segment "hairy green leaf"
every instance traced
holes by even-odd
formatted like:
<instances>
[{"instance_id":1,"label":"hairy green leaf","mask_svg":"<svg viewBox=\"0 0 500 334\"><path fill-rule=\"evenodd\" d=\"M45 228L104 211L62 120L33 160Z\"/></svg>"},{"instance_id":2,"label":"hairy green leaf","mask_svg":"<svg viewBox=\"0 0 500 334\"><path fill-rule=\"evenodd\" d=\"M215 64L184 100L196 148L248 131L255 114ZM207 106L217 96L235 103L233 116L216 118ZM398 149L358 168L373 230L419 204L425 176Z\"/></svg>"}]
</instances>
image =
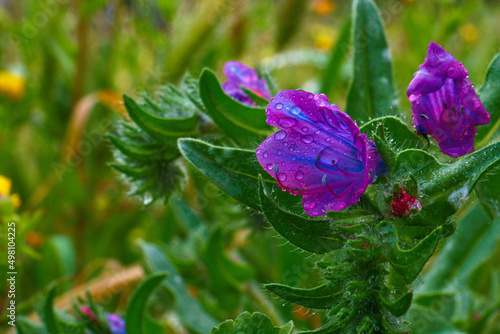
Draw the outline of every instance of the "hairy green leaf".
<instances>
[{"instance_id":1,"label":"hairy green leaf","mask_svg":"<svg viewBox=\"0 0 500 334\"><path fill-rule=\"evenodd\" d=\"M317 309L328 309L337 305L341 302L343 293L339 286L336 286L332 283L326 283L326 284L310 289L304 289L292 287L281 284L266 284L263 286L273 293L285 300L305 307Z\"/></svg>"},{"instance_id":2,"label":"hairy green leaf","mask_svg":"<svg viewBox=\"0 0 500 334\"><path fill-rule=\"evenodd\" d=\"M249 147L253 146L269 133L271 128L266 122L267 117L264 108L254 108L242 104L225 94L220 85L215 74L211 70L205 69L202 73L199 81L201 98L209 115L218 126L231 138L242 147Z\"/></svg>"},{"instance_id":3,"label":"hairy green leaf","mask_svg":"<svg viewBox=\"0 0 500 334\"><path fill-rule=\"evenodd\" d=\"M167 145L171 145L173 140L179 137L192 135L196 134L197 116L195 113L183 118L165 118L148 111L147 105L142 106L128 96L124 95L123 97L125 106L130 117L139 127L160 143Z\"/></svg>"},{"instance_id":4,"label":"hairy green leaf","mask_svg":"<svg viewBox=\"0 0 500 334\"><path fill-rule=\"evenodd\" d=\"M261 177L261 204L262 210L267 219L278 233L290 242L300 248L313 253L322 254L341 248L344 244L344 237L336 230L334 225L329 220L309 219L303 217L296 214L285 211L272 200L269 196L269 190Z\"/></svg>"},{"instance_id":5,"label":"hairy green leaf","mask_svg":"<svg viewBox=\"0 0 500 334\"><path fill-rule=\"evenodd\" d=\"M397 94L393 84L391 60L382 22L379 16L376 6L372 0L355 0L353 7L353 17L352 44L354 51L354 60L353 77L347 99L346 112L354 119L365 122L373 118L397 113Z\"/></svg>"},{"instance_id":6,"label":"hairy green leaf","mask_svg":"<svg viewBox=\"0 0 500 334\"><path fill-rule=\"evenodd\" d=\"M240 333L249 334L291 334L293 331L293 323L291 321L282 327L275 327L270 319L264 314L257 312L251 314L248 312L244 312L234 320L227 320L219 325L219 326L212 329L211 334L242 334Z\"/></svg>"}]
</instances>

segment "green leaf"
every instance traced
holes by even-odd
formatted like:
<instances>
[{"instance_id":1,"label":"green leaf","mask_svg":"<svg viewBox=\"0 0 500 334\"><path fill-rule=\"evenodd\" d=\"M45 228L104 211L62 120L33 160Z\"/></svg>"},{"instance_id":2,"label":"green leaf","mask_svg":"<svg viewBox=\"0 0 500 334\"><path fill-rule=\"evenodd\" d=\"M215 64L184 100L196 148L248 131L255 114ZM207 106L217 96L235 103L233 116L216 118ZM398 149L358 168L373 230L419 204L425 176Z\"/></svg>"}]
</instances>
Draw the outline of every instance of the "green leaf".
<instances>
[{"instance_id":1,"label":"green leaf","mask_svg":"<svg viewBox=\"0 0 500 334\"><path fill-rule=\"evenodd\" d=\"M379 126L383 125L384 132L390 148L397 153L407 149L414 149L416 148L423 149L427 146L427 142L423 138L419 136L400 119L393 116L386 116L371 120L360 127L360 132L366 134L371 140L373 134L376 134Z\"/></svg>"},{"instance_id":2,"label":"green leaf","mask_svg":"<svg viewBox=\"0 0 500 334\"><path fill-rule=\"evenodd\" d=\"M330 96L339 81L339 74L345 59L349 52L349 46L351 31L351 26L352 20L350 15L346 17L341 30L336 39L336 43L331 52L329 61L326 70L323 71L321 81L321 87L320 91L328 96Z\"/></svg>"},{"instance_id":3,"label":"green leaf","mask_svg":"<svg viewBox=\"0 0 500 334\"><path fill-rule=\"evenodd\" d=\"M318 309L329 309L339 304L342 300L343 292L336 286L331 283L326 283L326 284L310 289L306 289L296 288L280 284L265 284L264 287L281 298L289 302L309 308Z\"/></svg>"},{"instance_id":4,"label":"green leaf","mask_svg":"<svg viewBox=\"0 0 500 334\"><path fill-rule=\"evenodd\" d=\"M177 303L179 317L184 324L197 333L207 333L217 324L216 320L206 313L200 304L189 295L183 282L182 278L170 261L161 250L158 246L141 241L138 244L142 253L146 269L150 272L169 272L170 276L164 281L164 285L175 295Z\"/></svg>"},{"instance_id":5,"label":"green leaf","mask_svg":"<svg viewBox=\"0 0 500 334\"><path fill-rule=\"evenodd\" d=\"M401 248L401 242L397 232L392 224L393 223L383 222L379 224L378 228L382 230L384 235L384 243L387 247L387 251L386 255L387 259L398 274L402 276L406 283L410 284L415 280L422 270L427 261L433 254L441 237L442 231L441 227L436 228L435 230L413 247L409 249L405 249Z\"/></svg>"},{"instance_id":6,"label":"green leaf","mask_svg":"<svg viewBox=\"0 0 500 334\"><path fill-rule=\"evenodd\" d=\"M41 317L45 326L46 331L50 334L55 333L68 333L83 334L85 331L85 323L81 322L75 322L74 320L63 314L58 314L54 308L53 304L56 292L56 286L53 284L41 306L40 318Z\"/></svg>"},{"instance_id":7,"label":"green leaf","mask_svg":"<svg viewBox=\"0 0 500 334\"><path fill-rule=\"evenodd\" d=\"M391 148L386 138L383 125L380 123L377 129L377 134L373 134L373 139L376 145L378 151L382 159L389 170L391 170L395 163L396 159L396 154Z\"/></svg>"},{"instance_id":8,"label":"green leaf","mask_svg":"<svg viewBox=\"0 0 500 334\"><path fill-rule=\"evenodd\" d=\"M472 272L468 280L468 288L472 291L485 297L489 297L493 295L495 284L494 280L500 272L500 247L498 244L488 258L484 259L479 264Z\"/></svg>"},{"instance_id":9,"label":"green leaf","mask_svg":"<svg viewBox=\"0 0 500 334\"><path fill-rule=\"evenodd\" d=\"M269 100L253 92L253 91L242 86L240 88L244 91L249 98L259 106L261 107L265 107L269 104Z\"/></svg>"},{"instance_id":10,"label":"green leaf","mask_svg":"<svg viewBox=\"0 0 500 334\"><path fill-rule=\"evenodd\" d=\"M162 281L164 281L168 275L167 273L157 273L149 276L136 288L128 304L125 317L126 329L127 332L141 334L146 333L145 327L146 321L147 304L149 298Z\"/></svg>"},{"instance_id":11,"label":"green leaf","mask_svg":"<svg viewBox=\"0 0 500 334\"><path fill-rule=\"evenodd\" d=\"M389 297L390 293L384 296L381 292L379 295L381 301L384 306L392 315L396 317L400 317L404 315L409 309L411 305L413 297L413 292L409 291L395 301L390 301L388 297Z\"/></svg>"},{"instance_id":12,"label":"green leaf","mask_svg":"<svg viewBox=\"0 0 500 334\"><path fill-rule=\"evenodd\" d=\"M160 145L156 143L139 143L119 137L113 134L109 133L108 136L109 139L117 149L127 156L134 159L138 161L155 161L170 160L178 156L178 152L172 144L170 145L170 149L164 146Z\"/></svg>"},{"instance_id":13,"label":"green leaf","mask_svg":"<svg viewBox=\"0 0 500 334\"><path fill-rule=\"evenodd\" d=\"M392 176L396 179L406 179L411 172L417 180L420 193L425 196L421 198L422 210L415 217L398 219L403 223L410 225L441 225L451 216L455 214L469 196L478 181L497 165L500 161L500 143L495 143L466 156L449 165L438 162L436 158L426 152L419 150L405 150L398 155L396 165Z\"/></svg>"},{"instance_id":14,"label":"green leaf","mask_svg":"<svg viewBox=\"0 0 500 334\"><path fill-rule=\"evenodd\" d=\"M28 318L24 316L20 315L16 318L16 327L18 331L18 334L47 334L47 332L43 326L37 323L32 321Z\"/></svg>"},{"instance_id":15,"label":"green leaf","mask_svg":"<svg viewBox=\"0 0 500 334\"><path fill-rule=\"evenodd\" d=\"M215 226L209 237L205 251L205 258L207 269L216 280L215 284L220 287L219 292L224 293L224 291L220 291L228 287L223 283L227 282L232 286L241 290L244 288L243 283L247 282L254 278L255 272L252 267L242 263L238 263L232 260L226 253L225 248L226 250L225 240L226 240L222 226Z\"/></svg>"},{"instance_id":16,"label":"green leaf","mask_svg":"<svg viewBox=\"0 0 500 334\"><path fill-rule=\"evenodd\" d=\"M192 135L196 134L197 119L197 115L193 113L189 116L184 118L164 118L152 113L139 105L136 101L125 95L123 97L125 106L130 117L139 127L159 142L166 145L172 144L172 141L179 137Z\"/></svg>"},{"instance_id":17,"label":"green leaf","mask_svg":"<svg viewBox=\"0 0 500 334\"><path fill-rule=\"evenodd\" d=\"M333 250L341 248L344 244L344 238L335 228L333 224L328 220L308 219L290 212L285 211L272 200L269 196L269 190L265 185L263 179L261 179L261 204L262 210L267 219L277 232L291 243L304 250L314 253L321 254L329 252Z\"/></svg>"},{"instance_id":18,"label":"green leaf","mask_svg":"<svg viewBox=\"0 0 500 334\"><path fill-rule=\"evenodd\" d=\"M293 322L290 322L281 327L275 327L270 319L264 314L257 312L251 314L248 312L244 312L234 320L227 320L218 326L212 329L211 334L283 334L291 334L293 331Z\"/></svg>"},{"instance_id":19,"label":"green leaf","mask_svg":"<svg viewBox=\"0 0 500 334\"><path fill-rule=\"evenodd\" d=\"M220 147L209 144L200 140L184 138L178 140L178 145L181 152L188 161L203 174L228 194L243 203L256 210L260 210L260 206L258 180L258 175L264 172L257 160L254 151L241 149ZM266 172L266 181L275 182Z\"/></svg>"},{"instance_id":20,"label":"green leaf","mask_svg":"<svg viewBox=\"0 0 500 334\"><path fill-rule=\"evenodd\" d=\"M500 216L500 169L497 167L488 172L476 186L476 191L483 207L487 214L493 219Z\"/></svg>"},{"instance_id":21,"label":"green leaf","mask_svg":"<svg viewBox=\"0 0 500 334\"><path fill-rule=\"evenodd\" d=\"M254 108L242 104L225 94L220 85L215 74L211 70L205 69L200 76L200 95L203 102L208 113L215 123L231 138L242 147L255 146L253 145L267 135L271 128L266 122L267 117L264 108Z\"/></svg>"},{"instance_id":22,"label":"green leaf","mask_svg":"<svg viewBox=\"0 0 500 334\"><path fill-rule=\"evenodd\" d=\"M372 0L355 0L353 7L353 18L352 43L354 51L354 62L353 77L347 99L346 111L353 119L364 122L373 118L397 113L397 95L393 84L391 60L382 22L379 16L376 6Z\"/></svg>"},{"instance_id":23,"label":"green leaf","mask_svg":"<svg viewBox=\"0 0 500 334\"><path fill-rule=\"evenodd\" d=\"M493 139L498 137L500 129L500 54L497 54L494 58L489 66L484 84L479 91L479 94L481 101L490 115L490 122L485 125L478 126L478 131L475 138L476 142L480 143L480 145L485 145Z\"/></svg>"}]
</instances>

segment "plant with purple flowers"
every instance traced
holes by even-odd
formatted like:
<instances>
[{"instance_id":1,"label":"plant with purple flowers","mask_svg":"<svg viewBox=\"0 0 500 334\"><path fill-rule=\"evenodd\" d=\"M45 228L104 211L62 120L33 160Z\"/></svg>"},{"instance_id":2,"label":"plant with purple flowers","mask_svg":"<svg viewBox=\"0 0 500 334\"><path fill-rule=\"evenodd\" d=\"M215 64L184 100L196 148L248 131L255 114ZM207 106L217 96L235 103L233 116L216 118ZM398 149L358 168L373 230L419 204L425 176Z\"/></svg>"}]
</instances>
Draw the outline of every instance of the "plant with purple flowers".
<instances>
[{"instance_id":1,"label":"plant with purple flowers","mask_svg":"<svg viewBox=\"0 0 500 334\"><path fill-rule=\"evenodd\" d=\"M426 58L409 85L407 94L410 102L415 131L406 124L403 111L399 111L397 96L392 77L392 65L381 21L373 0L356 0L353 7L352 40L354 55L352 79L344 112L325 95L299 90L274 91L255 70L237 61L229 61L223 66L227 81L220 84L215 73L205 68L198 80L190 78L178 88L171 87L166 99L170 107L185 105L190 107L190 115L159 114L149 97L137 102L126 97L126 108L137 127L126 125L119 138L112 137L119 153L141 162L120 167L124 174L158 180L158 190L185 177L179 173L173 180L161 167L151 173L143 170L152 161L166 161L180 170L186 160L226 193L263 216L282 237L297 248L320 258L316 266L323 276L323 283L309 290L283 284L265 284L266 289L288 302L312 309L324 310L326 322L321 328L301 333L329 333L364 334L424 332L415 325L419 312L434 312L425 303L433 297L416 290L414 283L442 240L455 233L458 212L469 206L475 190L479 187L487 193L496 191L483 182L491 174L498 178L496 168L500 163L500 143L493 140L499 124L500 62L497 58L490 69L480 99L469 80L467 71L461 63L432 41ZM213 333L257 333L264 325L266 333L291 333L293 323L278 328L264 315L245 312L234 320L227 321L213 329ZM227 270L228 286L249 278L251 271L230 263L232 270ZM494 218L499 207L491 197L480 200ZM137 138L145 138L140 149L130 150L128 144L137 148ZM474 152L474 141L477 136L481 140ZM178 151L168 148L176 140ZM158 268L165 267L164 260L158 260ZM273 320L280 319L271 309ZM140 188L148 189L148 182Z\"/></svg>"}]
</instances>

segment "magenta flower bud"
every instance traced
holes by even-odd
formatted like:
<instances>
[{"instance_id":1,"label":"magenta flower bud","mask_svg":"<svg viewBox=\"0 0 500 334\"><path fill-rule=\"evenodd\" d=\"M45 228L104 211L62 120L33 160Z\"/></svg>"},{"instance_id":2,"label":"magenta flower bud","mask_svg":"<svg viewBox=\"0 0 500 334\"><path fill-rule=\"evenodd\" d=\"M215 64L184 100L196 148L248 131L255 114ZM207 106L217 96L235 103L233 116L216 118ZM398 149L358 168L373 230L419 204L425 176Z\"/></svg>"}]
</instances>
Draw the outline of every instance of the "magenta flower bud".
<instances>
[{"instance_id":1,"label":"magenta flower bud","mask_svg":"<svg viewBox=\"0 0 500 334\"><path fill-rule=\"evenodd\" d=\"M267 123L281 129L266 139L258 148L256 152L260 165L277 180L279 186L290 193L303 196L303 206L306 213L312 216L322 216L328 211L337 211L357 203L369 184L371 184L375 175L384 171L385 167L375 146L365 134L361 134L356 123L336 105L330 103L324 94L314 94L303 91L286 90L279 93L270 103L267 108Z\"/></svg>"},{"instance_id":2,"label":"magenta flower bud","mask_svg":"<svg viewBox=\"0 0 500 334\"><path fill-rule=\"evenodd\" d=\"M414 76L408 88L407 95L412 107L414 126L421 133L430 135L437 141L442 152L452 157L456 158L474 151L474 138L477 132L476 126L489 123L490 117L468 78L468 73L463 64L459 62L450 54L433 42L431 42L424 62Z\"/></svg>"},{"instance_id":3,"label":"magenta flower bud","mask_svg":"<svg viewBox=\"0 0 500 334\"><path fill-rule=\"evenodd\" d=\"M271 94L265 79L259 79L258 73L252 68L238 61L227 61L224 66L224 73L228 80L222 84L222 88L226 94L230 96L243 104L250 106L257 106L248 95L244 91L241 87L249 90L261 97L269 100L271 98Z\"/></svg>"},{"instance_id":4,"label":"magenta flower bud","mask_svg":"<svg viewBox=\"0 0 500 334\"><path fill-rule=\"evenodd\" d=\"M392 212L394 216L399 217L407 216L411 214L412 210L420 210L422 207L421 202L415 197L408 194L405 190L401 189L399 193L393 196L391 203L392 208Z\"/></svg>"}]
</instances>

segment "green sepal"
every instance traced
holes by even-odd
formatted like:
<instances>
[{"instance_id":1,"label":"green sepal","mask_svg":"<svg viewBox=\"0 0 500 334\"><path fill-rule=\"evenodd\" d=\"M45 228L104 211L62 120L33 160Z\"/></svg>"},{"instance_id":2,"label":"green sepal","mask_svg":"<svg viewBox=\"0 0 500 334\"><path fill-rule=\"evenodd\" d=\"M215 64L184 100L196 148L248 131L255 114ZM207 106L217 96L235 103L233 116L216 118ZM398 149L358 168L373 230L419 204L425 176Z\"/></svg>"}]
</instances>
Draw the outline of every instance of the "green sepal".
<instances>
[{"instance_id":1,"label":"green sepal","mask_svg":"<svg viewBox=\"0 0 500 334\"><path fill-rule=\"evenodd\" d=\"M255 108L244 105L225 94L220 85L214 72L208 69L204 69L200 77L199 83L200 87L200 96L209 115L218 126L231 138L242 147L247 147L252 146L267 135L271 128L266 122L267 117L264 108Z\"/></svg>"},{"instance_id":2,"label":"green sepal","mask_svg":"<svg viewBox=\"0 0 500 334\"><path fill-rule=\"evenodd\" d=\"M269 222L277 232L291 243L304 250L318 254L323 254L342 247L344 243L344 238L334 227L329 220L309 219L284 210L269 197L269 190L266 186L262 177L260 177L260 196L262 211Z\"/></svg>"},{"instance_id":3,"label":"green sepal","mask_svg":"<svg viewBox=\"0 0 500 334\"><path fill-rule=\"evenodd\" d=\"M52 285L49 290L40 308L40 312L39 313L44 325L47 332L50 333L68 333L83 334L85 331L85 322L77 322L72 319L68 316L54 309L54 301L56 293L56 286Z\"/></svg>"},{"instance_id":4,"label":"green sepal","mask_svg":"<svg viewBox=\"0 0 500 334\"><path fill-rule=\"evenodd\" d=\"M397 232L393 224L388 222L382 222L377 227L383 234L383 239L384 247L386 247L386 257L397 273L401 275L407 284L411 283L415 280L422 270L428 259L431 257L435 250L441 237L442 229L440 226L434 230L425 238L409 249L403 249L401 246L401 242Z\"/></svg>"},{"instance_id":5,"label":"green sepal","mask_svg":"<svg viewBox=\"0 0 500 334\"><path fill-rule=\"evenodd\" d=\"M330 211L326 212L327 216L340 232L348 234L353 234L358 233L364 231L368 227L370 223L377 221L378 217L368 211L364 210L343 210L341 211Z\"/></svg>"},{"instance_id":6,"label":"green sepal","mask_svg":"<svg viewBox=\"0 0 500 334\"><path fill-rule=\"evenodd\" d=\"M388 290L384 289L379 292L379 297L381 301L384 306L392 315L396 317L400 317L407 313L412 303L413 295L412 290L406 293L395 301L391 301L390 298L391 293Z\"/></svg>"},{"instance_id":7,"label":"green sepal","mask_svg":"<svg viewBox=\"0 0 500 334\"><path fill-rule=\"evenodd\" d=\"M292 334L294 326L292 321L281 327L276 327L268 317L262 313L256 312L252 314L245 312L238 316L235 320L227 320L211 330L211 334L287 334Z\"/></svg>"},{"instance_id":8,"label":"green sepal","mask_svg":"<svg viewBox=\"0 0 500 334\"><path fill-rule=\"evenodd\" d=\"M146 312L148 300L155 290L167 277L169 273L155 273L146 278L135 290L131 297L126 310L125 320L126 332L140 334L149 333L146 331L147 325L147 316ZM161 326L159 329L162 330Z\"/></svg>"},{"instance_id":9,"label":"green sepal","mask_svg":"<svg viewBox=\"0 0 500 334\"><path fill-rule=\"evenodd\" d=\"M342 300L343 291L337 286L331 283L327 283L311 289L304 289L292 287L286 285L273 283L274 284L265 284L264 287L281 298L289 302L309 308L318 309L329 309L339 304Z\"/></svg>"},{"instance_id":10,"label":"green sepal","mask_svg":"<svg viewBox=\"0 0 500 334\"><path fill-rule=\"evenodd\" d=\"M182 118L167 118L161 117L148 111L142 107L134 100L124 94L123 98L126 109L131 119L143 130L159 142L166 145L171 144L173 139L180 137L194 135L197 133L197 116L194 112L189 116Z\"/></svg>"}]
</instances>

